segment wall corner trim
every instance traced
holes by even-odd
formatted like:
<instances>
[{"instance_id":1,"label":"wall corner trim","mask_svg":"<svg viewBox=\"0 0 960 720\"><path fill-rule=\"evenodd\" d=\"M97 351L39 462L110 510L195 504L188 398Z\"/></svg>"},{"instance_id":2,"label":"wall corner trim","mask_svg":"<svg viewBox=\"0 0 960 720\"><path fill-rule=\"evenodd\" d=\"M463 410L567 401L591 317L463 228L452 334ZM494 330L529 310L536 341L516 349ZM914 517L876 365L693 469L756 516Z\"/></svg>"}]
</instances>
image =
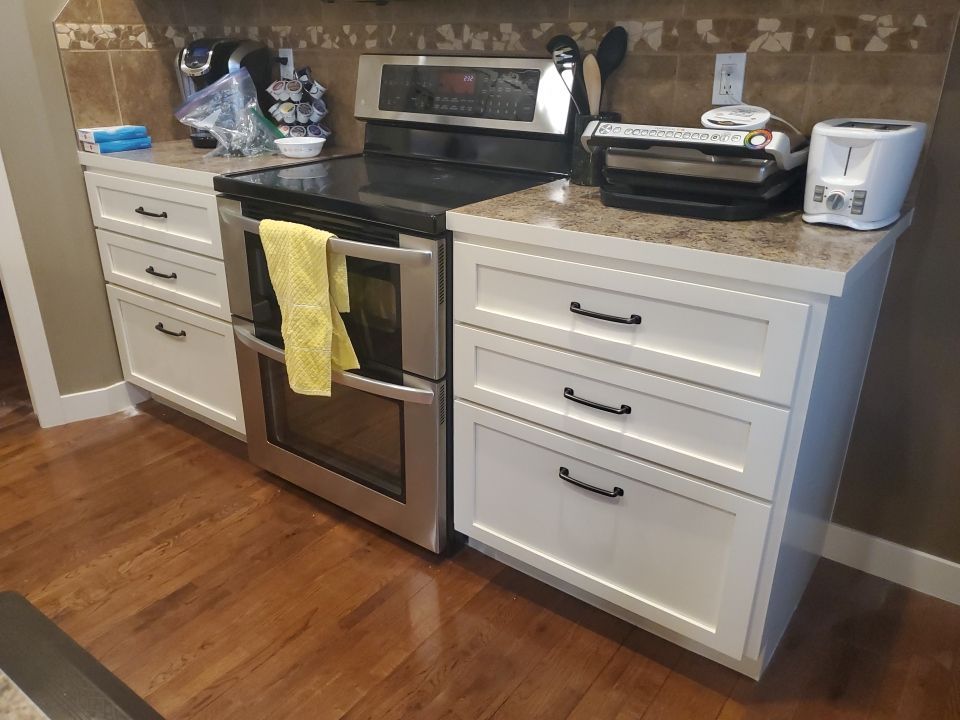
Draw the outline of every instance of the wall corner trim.
<instances>
[{"instance_id":1,"label":"wall corner trim","mask_svg":"<svg viewBox=\"0 0 960 720\"><path fill-rule=\"evenodd\" d=\"M822 554L826 558L952 603L960 605L960 564L837 524L829 524Z\"/></svg>"},{"instance_id":2,"label":"wall corner trim","mask_svg":"<svg viewBox=\"0 0 960 720\"><path fill-rule=\"evenodd\" d=\"M61 405L63 413L63 422L67 423L90 419L108 415L126 410L147 399L151 396L145 391L126 382L122 381L107 387L61 396Z\"/></svg>"}]
</instances>

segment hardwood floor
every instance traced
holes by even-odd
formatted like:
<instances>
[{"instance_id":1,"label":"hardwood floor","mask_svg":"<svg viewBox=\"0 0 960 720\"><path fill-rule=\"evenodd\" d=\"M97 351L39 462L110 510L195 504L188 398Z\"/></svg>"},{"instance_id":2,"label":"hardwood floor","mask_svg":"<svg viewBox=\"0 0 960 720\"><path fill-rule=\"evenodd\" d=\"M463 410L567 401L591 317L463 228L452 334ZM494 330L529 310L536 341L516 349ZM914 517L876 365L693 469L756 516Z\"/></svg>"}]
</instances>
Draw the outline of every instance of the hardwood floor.
<instances>
[{"instance_id":1,"label":"hardwood floor","mask_svg":"<svg viewBox=\"0 0 960 720\"><path fill-rule=\"evenodd\" d=\"M143 411L42 431L27 411L0 420L0 588L20 591L170 720L192 718L496 719L593 720L844 718L960 718L960 608L831 563L823 561L767 676L758 684L615 619L468 549L440 561L337 509L257 470L245 461L243 445L159 405L147 403Z\"/></svg>"},{"instance_id":2,"label":"hardwood floor","mask_svg":"<svg viewBox=\"0 0 960 720\"><path fill-rule=\"evenodd\" d=\"M29 395L22 369L9 314L2 296L0 294L0 428L4 423L6 418L18 419L31 412Z\"/></svg>"}]
</instances>

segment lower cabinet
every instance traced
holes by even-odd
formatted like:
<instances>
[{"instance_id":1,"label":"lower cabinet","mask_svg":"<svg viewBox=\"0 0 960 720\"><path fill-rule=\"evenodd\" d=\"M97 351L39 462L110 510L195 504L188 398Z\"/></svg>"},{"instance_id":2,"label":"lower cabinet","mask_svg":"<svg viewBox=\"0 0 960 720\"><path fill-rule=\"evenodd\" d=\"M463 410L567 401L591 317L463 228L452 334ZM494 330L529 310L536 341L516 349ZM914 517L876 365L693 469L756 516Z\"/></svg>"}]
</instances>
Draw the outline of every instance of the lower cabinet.
<instances>
[{"instance_id":1,"label":"lower cabinet","mask_svg":"<svg viewBox=\"0 0 960 720\"><path fill-rule=\"evenodd\" d=\"M245 432L232 324L123 288L108 284L107 291L124 375L128 381L197 414L241 434Z\"/></svg>"},{"instance_id":2,"label":"lower cabinet","mask_svg":"<svg viewBox=\"0 0 960 720\"><path fill-rule=\"evenodd\" d=\"M572 437L458 400L455 412L456 441L454 514L456 528L494 549L733 658L743 655L770 512L770 505Z\"/></svg>"}]
</instances>

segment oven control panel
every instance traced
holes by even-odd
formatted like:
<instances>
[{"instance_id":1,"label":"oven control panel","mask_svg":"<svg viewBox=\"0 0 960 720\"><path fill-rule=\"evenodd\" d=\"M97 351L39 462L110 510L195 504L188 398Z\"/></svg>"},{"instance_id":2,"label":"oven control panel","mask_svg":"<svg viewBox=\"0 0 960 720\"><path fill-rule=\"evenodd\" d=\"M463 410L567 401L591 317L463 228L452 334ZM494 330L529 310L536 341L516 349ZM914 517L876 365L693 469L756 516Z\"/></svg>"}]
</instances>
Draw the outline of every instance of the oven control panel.
<instances>
[{"instance_id":1,"label":"oven control panel","mask_svg":"<svg viewBox=\"0 0 960 720\"><path fill-rule=\"evenodd\" d=\"M527 122L532 122L535 117L541 72L535 69L454 66L384 65L380 81L379 110L428 115L439 115Z\"/></svg>"}]
</instances>

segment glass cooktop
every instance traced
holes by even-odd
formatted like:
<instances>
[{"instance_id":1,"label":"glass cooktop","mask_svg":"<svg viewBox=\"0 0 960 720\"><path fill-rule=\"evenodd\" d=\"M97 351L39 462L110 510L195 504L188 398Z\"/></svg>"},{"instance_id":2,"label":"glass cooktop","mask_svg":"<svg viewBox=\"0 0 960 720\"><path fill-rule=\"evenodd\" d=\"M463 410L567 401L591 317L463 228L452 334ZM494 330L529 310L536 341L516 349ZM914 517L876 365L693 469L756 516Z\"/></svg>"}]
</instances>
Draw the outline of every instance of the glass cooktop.
<instances>
[{"instance_id":1,"label":"glass cooktop","mask_svg":"<svg viewBox=\"0 0 960 720\"><path fill-rule=\"evenodd\" d=\"M509 171L449 162L441 162L369 153L324 160L302 165L290 166L217 177L214 182L215 189L229 195L282 203L379 223L407 231L435 235L445 232L445 213L449 210L535 186L553 180L555 176L545 173Z\"/></svg>"}]
</instances>

